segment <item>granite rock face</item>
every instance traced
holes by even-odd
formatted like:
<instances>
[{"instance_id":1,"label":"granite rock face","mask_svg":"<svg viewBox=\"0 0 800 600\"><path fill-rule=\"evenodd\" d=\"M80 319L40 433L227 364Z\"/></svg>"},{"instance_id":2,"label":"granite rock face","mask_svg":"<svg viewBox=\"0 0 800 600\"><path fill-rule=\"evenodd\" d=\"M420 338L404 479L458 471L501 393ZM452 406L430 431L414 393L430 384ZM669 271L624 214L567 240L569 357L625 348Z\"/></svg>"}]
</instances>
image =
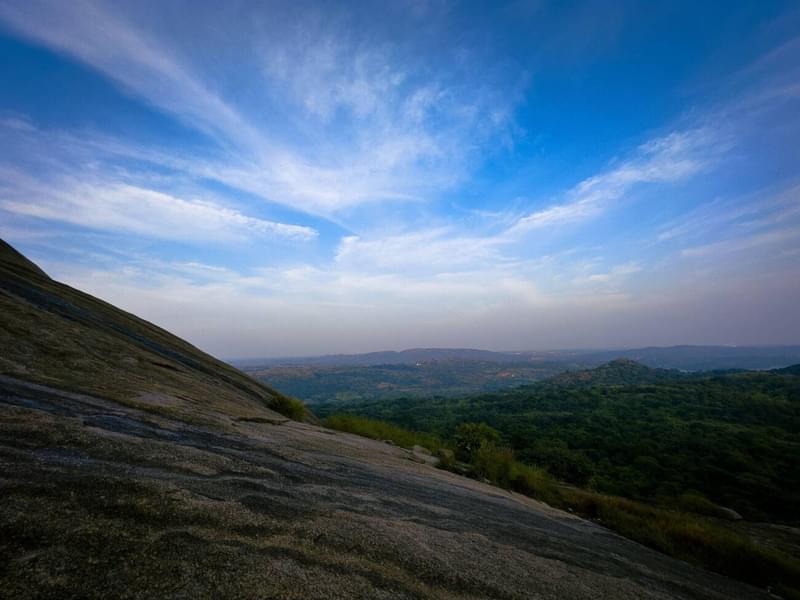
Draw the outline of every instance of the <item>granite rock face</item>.
<instances>
[{"instance_id":1,"label":"granite rock face","mask_svg":"<svg viewBox=\"0 0 800 600\"><path fill-rule=\"evenodd\" d=\"M257 423L232 419L224 426L204 426L123 406L107 400L3 377L0 381L0 452L3 498L0 509L2 571L0 585L8 597L353 598L506 598L579 599L766 598L760 591L669 558L624 539L600 527L517 494L512 494L416 462L401 448L303 423Z\"/></svg>"}]
</instances>

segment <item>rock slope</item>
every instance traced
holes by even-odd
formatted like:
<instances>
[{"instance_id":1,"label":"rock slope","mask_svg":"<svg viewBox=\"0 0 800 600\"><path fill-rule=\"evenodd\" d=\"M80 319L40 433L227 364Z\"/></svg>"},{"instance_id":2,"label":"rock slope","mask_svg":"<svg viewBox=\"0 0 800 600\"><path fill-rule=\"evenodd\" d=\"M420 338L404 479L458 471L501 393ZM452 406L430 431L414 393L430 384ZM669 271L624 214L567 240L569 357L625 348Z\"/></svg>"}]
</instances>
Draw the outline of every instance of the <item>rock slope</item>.
<instances>
[{"instance_id":1,"label":"rock slope","mask_svg":"<svg viewBox=\"0 0 800 600\"><path fill-rule=\"evenodd\" d=\"M766 593L653 552L595 525L528 499L438 470L420 462L404 449L287 419L270 409L281 396L150 324L52 280L6 245L0 248L0 596L12 598L509 598L570 599L767 598Z\"/></svg>"}]
</instances>

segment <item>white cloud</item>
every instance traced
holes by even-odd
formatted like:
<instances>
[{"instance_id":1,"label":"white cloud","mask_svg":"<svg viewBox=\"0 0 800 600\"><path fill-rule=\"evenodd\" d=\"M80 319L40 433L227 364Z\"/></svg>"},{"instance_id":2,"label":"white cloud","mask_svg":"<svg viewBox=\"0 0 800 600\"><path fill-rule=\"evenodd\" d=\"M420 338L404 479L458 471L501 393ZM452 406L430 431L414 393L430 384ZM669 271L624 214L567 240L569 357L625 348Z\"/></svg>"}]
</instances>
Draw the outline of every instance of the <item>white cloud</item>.
<instances>
[{"instance_id":1,"label":"white cloud","mask_svg":"<svg viewBox=\"0 0 800 600\"><path fill-rule=\"evenodd\" d=\"M338 110L346 110L353 116L363 118L381 110L387 96L396 94L398 88L406 78L406 74L391 67L390 57L379 49L368 52L358 52L337 37L317 30L311 32L301 28L301 35L286 44L266 48L264 52L265 73L269 80L281 82L285 88L309 114L326 121L332 119ZM299 45L305 46L305 52L297 53Z\"/></svg>"},{"instance_id":2,"label":"white cloud","mask_svg":"<svg viewBox=\"0 0 800 600\"><path fill-rule=\"evenodd\" d=\"M128 232L166 240L217 241L233 241L256 237L306 241L315 238L317 233L313 228L254 218L207 200L182 198L162 192L121 183L93 182L85 179L78 181L69 178L41 183L29 176L6 169L0 171L0 208L11 213L104 230Z\"/></svg>"},{"instance_id":3,"label":"white cloud","mask_svg":"<svg viewBox=\"0 0 800 600\"><path fill-rule=\"evenodd\" d=\"M673 183L699 173L710 165L727 147L718 135L705 128L697 128L656 138L640 146L632 157L613 169L582 181L566 194L568 201L521 218L504 231L472 236L454 227L443 227L392 234L377 232L369 236L349 236L344 238L337 249L336 260L340 264L355 268L381 271L448 272L486 267L501 268L518 263L520 235L534 229L578 222L600 214L638 183ZM639 266L632 263L618 266L609 273L581 274L574 278L574 282L609 282L620 283L623 278L638 270Z\"/></svg>"}]
</instances>

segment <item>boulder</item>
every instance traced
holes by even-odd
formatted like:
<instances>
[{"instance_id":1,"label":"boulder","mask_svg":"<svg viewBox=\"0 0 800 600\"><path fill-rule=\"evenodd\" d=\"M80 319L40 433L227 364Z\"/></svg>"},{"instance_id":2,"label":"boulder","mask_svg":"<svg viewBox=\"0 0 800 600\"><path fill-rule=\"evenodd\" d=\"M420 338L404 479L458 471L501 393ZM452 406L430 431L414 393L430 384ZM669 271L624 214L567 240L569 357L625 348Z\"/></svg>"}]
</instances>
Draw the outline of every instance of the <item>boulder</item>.
<instances>
[{"instance_id":1,"label":"boulder","mask_svg":"<svg viewBox=\"0 0 800 600\"><path fill-rule=\"evenodd\" d=\"M426 449L419 446L414 446L411 451L411 456L413 460L420 463L427 464L433 466L438 466L440 459L431 455L431 453Z\"/></svg>"}]
</instances>

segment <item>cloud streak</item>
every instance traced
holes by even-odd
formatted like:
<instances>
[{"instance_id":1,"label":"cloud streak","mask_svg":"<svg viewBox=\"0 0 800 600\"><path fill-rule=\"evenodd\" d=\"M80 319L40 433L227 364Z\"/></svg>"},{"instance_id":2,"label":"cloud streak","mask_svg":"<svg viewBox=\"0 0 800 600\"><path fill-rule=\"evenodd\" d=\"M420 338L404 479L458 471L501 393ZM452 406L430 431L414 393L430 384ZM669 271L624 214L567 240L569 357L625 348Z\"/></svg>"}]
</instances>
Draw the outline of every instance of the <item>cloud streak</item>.
<instances>
[{"instance_id":1,"label":"cloud streak","mask_svg":"<svg viewBox=\"0 0 800 600\"><path fill-rule=\"evenodd\" d=\"M728 144L721 140L718 133L706 127L677 131L649 141L638 148L634 156L610 170L584 180L568 193L566 201L532 213L521 218L511 229L509 233L519 233L547 227L569 225L600 215L612 205L639 184L670 183L682 181L699 173L712 165L722 152L728 149Z\"/></svg>"},{"instance_id":2,"label":"cloud streak","mask_svg":"<svg viewBox=\"0 0 800 600\"><path fill-rule=\"evenodd\" d=\"M254 218L207 200L179 198L173 195L122 183L106 183L67 179L42 184L26 175L6 170L2 172L4 182L0 187L0 208L10 213L108 231L124 232L168 240L203 242L228 242L260 237L297 241L313 240L318 234L313 228Z\"/></svg>"},{"instance_id":3,"label":"cloud streak","mask_svg":"<svg viewBox=\"0 0 800 600\"><path fill-rule=\"evenodd\" d=\"M209 134L229 136L233 131L241 141L253 144L257 137L240 115L193 75L173 54L156 39L133 27L124 20L123 6L112 7L104 3L91 0L78 0L69 4L44 0L32 0L24 3L0 3L0 18L29 38L83 61L119 83L132 93L142 96L152 103L185 119Z\"/></svg>"}]
</instances>

